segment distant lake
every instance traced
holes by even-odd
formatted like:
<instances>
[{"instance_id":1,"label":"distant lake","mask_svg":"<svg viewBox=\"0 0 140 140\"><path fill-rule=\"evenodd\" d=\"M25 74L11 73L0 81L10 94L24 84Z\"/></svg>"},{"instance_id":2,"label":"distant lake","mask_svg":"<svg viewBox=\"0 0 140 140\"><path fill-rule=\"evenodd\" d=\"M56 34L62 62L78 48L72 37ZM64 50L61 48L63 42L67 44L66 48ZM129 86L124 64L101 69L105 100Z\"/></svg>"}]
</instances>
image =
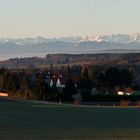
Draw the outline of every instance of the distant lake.
<instances>
[{"instance_id":1,"label":"distant lake","mask_svg":"<svg viewBox=\"0 0 140 140\"><path fill-rule=\"evenodd\" d=\"M7 54L9 53L5 54L1 54L0 52L0 60L6 60L12 58L18 58L31 57L45 57L46 55L45 51L44 53L13 53Z\"/></svg>"},{"instance_id":2,"label":"distant lake","mask_svg":"<svg viewBox=\"0 0 140 140\"><path fill-rule=\"evenodd\" d=\"M12 52L3 51L5 52L0 52L0 61L5 60L12 58L17 58L38 57L46 57L47 54L87 54L104 53L136 53L140 52L140 50L138 49L119 49L121 48L117 49L116 48L114 49L100 49L89 47L84 47L70 48L66 48L60 47L59 49L57 48L51 48L35 50L35 49L28 51L29 50L17 51L16 50Z\"/></svg>"}]
</instances>

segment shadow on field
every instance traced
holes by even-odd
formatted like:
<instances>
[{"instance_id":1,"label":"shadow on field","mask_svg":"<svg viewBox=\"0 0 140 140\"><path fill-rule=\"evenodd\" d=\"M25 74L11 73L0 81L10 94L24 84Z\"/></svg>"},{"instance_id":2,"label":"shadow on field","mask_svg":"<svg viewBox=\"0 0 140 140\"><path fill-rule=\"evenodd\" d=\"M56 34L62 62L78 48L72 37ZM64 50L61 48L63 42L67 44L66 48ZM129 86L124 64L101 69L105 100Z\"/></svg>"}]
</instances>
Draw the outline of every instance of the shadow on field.
<instances>
[{"instance_id":1,"label":"shadow on field","mask_svg":"<svg viewBox=\"0 0 140 140\"><path fill-rule=\"evenodd\" d=\"M71 106L59 105L43 104L32 102L16 101L0 100L0 140L18 140L16 139L23 140L138 140L140 136L140 122L139 118L140 116L140 112L139 108L108 108L92 107L84 106L86 107L75 106Z\"/></svg>"}]
</instances>

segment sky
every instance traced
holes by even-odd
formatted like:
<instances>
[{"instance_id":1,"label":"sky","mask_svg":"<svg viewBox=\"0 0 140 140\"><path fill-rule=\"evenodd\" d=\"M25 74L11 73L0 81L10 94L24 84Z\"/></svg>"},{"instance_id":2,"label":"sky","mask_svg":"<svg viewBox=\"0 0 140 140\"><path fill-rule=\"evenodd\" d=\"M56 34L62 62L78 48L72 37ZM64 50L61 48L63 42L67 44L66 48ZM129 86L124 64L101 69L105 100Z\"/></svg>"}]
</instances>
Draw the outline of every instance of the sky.
<instances>
[{"instance_id":1,"label":"sky","mask_svg":"<svg viewBox=\"0 0 140 140\"><path fill-rule=\"evenodd\" d=\"M10 37L14 38L29 37L34 37L39 36L50 37L77 36L89 35L94 34L115 34L119 33L124 34L131 34L140 32L140 0L0 0L0 37Z\"/></svg>"}]
</instances>

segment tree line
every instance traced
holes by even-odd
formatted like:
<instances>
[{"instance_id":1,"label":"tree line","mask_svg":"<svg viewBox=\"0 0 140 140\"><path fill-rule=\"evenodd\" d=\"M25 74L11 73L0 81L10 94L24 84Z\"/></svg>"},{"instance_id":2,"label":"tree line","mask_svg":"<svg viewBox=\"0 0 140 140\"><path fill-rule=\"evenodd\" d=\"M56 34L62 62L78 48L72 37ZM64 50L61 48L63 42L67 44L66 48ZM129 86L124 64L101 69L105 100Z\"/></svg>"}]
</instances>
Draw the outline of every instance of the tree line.
<instances>
[{"instance_id":1,"label":"tree line","mask_svg":"<svg viewBox=\"0 0 140 140\"><path fill-rule=\"evenodd\" d=\"M129 67L109 66L102 66L86 65L80 66L82 65L78 65L55 67L51 64L50 67L42 69L32 68L31 67L24 69L3 69L5 68L0 69L0 88L1 92L5 92L9 93L10 98L26 99L45 100L58 100L60 99L65 101L69 101L73 100L74 95L79 94L81 95L82 99L90 99L94 94L101 95L116 95L118 90L125 90L126 88L130 88L134 90L138 89L139 87L138 83L136 83L135 78L137 76L134 69ZM59 86L57 86L58 78L59 80L61 85L65 85L63 87Z\"/></svg>"}]
</instances>

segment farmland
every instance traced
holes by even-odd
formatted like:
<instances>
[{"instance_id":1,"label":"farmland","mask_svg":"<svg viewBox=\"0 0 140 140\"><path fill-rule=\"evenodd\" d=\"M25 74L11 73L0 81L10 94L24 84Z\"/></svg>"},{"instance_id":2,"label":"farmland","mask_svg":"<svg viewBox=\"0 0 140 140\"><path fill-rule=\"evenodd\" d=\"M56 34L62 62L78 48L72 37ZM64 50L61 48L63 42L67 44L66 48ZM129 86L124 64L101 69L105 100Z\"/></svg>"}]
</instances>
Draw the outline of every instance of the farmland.
<instances>
[{"instance_id":1,"label":"farmland","mask_svg":"<svg viewBox=\"0 0 140 140\"><path fill-rule=\"evenodd\" d=\"M3 140L62 140L119 140L135 140L139 139L140 135L140 109L136 107L131 108L117 107L116 108L112 107L107 108L103 107L81 106L67 105L45 104L38 103L26 101L27 102L21 101L10 101L0 100L0 139Z\"/></svg>"}]
</instances>

